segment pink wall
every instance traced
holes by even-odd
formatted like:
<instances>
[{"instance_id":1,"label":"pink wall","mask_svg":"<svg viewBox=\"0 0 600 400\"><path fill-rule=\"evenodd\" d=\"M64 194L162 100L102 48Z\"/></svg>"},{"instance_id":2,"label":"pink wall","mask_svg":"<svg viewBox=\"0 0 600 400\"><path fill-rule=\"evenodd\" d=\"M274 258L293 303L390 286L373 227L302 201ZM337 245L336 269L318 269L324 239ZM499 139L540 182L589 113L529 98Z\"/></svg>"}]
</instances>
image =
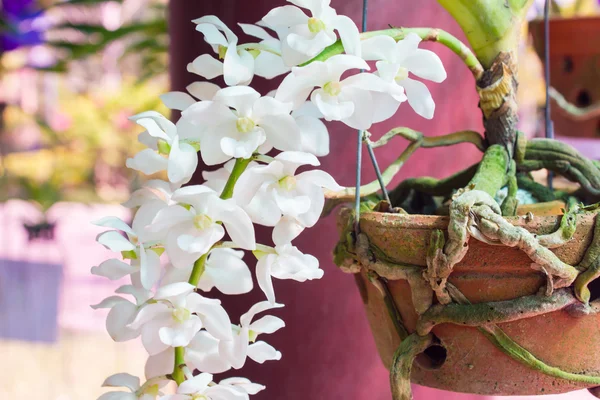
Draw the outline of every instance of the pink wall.
<instances>
[{"instance_id":1,"label":"pink wall","mask_svg":"<svg viewBox=\"0 0 600 400\"><path fill-rule=\"evenodd\" d=\"M288 281L276 281L278 301L287 305L279 314L285 319L288 327L269 338L269 342L284 353L282 360L261 365L247 364L241 374L268 386L267 390L254 398L299 400L312 399L353 399L386 400L391 398L387 374L378 357L353 277L342 273L332 262L331 252L337 240L334 217L328 217L297 239L299 248L318 256L326 273L323 279L302 284ZM377 135L383 134L387 129L398 126L408 126L430 135L438 135L465 129L482 130L481 116L477 106L478 101L470 73L458 58L444 47L426 43L426 48L434 48L446 67L449 78L441 84L429 85L437 107L435 119L428 121L420 118L405 104L396 117L372 130ZM186 0L171 0L172 59L171 74L174 89L180 90L198 78L186 73L185 65L208 48L189 20L208 14L216 14L233 29L237 22L256 22L270 9L283 4L283 0L244 1L228 0L193 2ZM370 0L369 29L385 29L389 23L395 26L431 26L444 29L463 39L458 26L434 0L400 0L392 1ZM427 149L418 151L404 168L398 180L420 175L445 176L478 161L478 152L466 144L448 149ZM330 173L343 185L354 186L355 132L340 124L329 125L331 137L331 154L322 160L323 168ZM256 291L251 295L225 299L225 305L232 315L241 314L255 301L262 299L262 293ZM415 393L416 399L482 400L477 396L456 395L420 388ZM359 21L362 1L356 0L333 0L332 4L339 12ZM399 140L377 153L382 167L390 163L406 145ZM375 178L366 154L363 169L364 182ZM263 231L258 234L265 241L270 241L270 232Z\"/></svg>"}]
</instances>

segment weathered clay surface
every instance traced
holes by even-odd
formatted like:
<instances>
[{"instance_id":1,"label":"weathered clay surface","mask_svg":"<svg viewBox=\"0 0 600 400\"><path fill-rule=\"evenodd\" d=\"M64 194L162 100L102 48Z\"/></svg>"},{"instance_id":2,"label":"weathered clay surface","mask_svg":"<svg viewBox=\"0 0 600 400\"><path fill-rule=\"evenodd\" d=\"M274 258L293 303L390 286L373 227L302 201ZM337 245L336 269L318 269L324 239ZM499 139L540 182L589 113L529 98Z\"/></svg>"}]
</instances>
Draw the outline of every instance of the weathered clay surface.
<instances>
[{"instance_id":1,"label":"weathered clay surface","mask_svg":"<svg viewBox=\"0 0 600 400\"><path fill-rule=\"evenodd\" d=\"M441 323L432 330L447 350L446 362L437 370L423 368L424 363L415 362L412 375L413 382L427 386L452 391L496 395L528 395L560 393L578 389L586 385L550 377L530 369L508 357L499 350L475 328ZM600 317L597 313L575 318L564 310L499 325L511 338L545 363L570 372L600 376ZM471 238L467 255L455 268L449 280L473 303L506 300L537 293L546 281L542 274L530 268L531 260L517 249L488 245ZM361 215L361 229L369 238L372 245L376 246L396 263L425 266L426 249L432 229L447 229L448 217L370 213ZM368 280L363 270L358 276L366 289L365 306L377 347L384 364L389 368L394 353L400 341L380 293ZM563 246L553 250L561 260L572 265L578 264L591 240L594 215L580 215L574 239ZM409 333L414 331L417 317L412 304L410 287L405 280L388 281L388 286ZM508 219L515 225L522 226L534 233L545 234L553 232L559 225L560 216L533 217L533 219L518 217ZM351 214L345 209L340 215L341 226Z\"/></svg>"}]
</instances>

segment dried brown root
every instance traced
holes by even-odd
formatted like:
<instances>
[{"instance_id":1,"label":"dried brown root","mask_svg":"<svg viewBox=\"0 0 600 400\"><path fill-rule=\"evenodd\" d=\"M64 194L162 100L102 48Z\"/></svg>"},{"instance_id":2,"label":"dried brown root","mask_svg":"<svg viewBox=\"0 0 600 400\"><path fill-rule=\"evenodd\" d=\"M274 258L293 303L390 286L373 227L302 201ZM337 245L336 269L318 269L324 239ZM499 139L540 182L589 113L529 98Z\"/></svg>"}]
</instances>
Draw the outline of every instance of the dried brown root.
<instances>
[{"instance_id":1,"label":"dried brown root","mask_svg":"<svg viewBox=\"0 0 600 400\"><path fill-rule=\"evenodd\" d=\"M431 305L433 301L433 292L427 281L423 279L423 267L407 265L401 265L389 262L381 258L378 258L370 248L368 237L363 233L358 235L356 247L357 258L361 266L370 271L374 272L379 276L391 280L407 280L411 288L412 299L416 312L420 314L426 311Z\"/></svg>"}]
</instances>

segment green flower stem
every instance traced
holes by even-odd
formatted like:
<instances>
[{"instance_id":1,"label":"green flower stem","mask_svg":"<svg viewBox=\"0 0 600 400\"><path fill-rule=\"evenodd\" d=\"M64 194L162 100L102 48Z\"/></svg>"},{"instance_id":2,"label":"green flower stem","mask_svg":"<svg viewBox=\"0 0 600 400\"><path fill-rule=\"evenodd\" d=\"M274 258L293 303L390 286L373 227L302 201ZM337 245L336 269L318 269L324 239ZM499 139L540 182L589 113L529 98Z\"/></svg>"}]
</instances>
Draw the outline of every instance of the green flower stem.
<instances>
[{"instance_id":1,"label":"green flower stem","mask_svg":"<svg viewBox=\"0 0 600 400\"><path fill-rule=\"evenodd\" d=\"M188 282L195 287L197 286L202 275L204 273L206 260L210 251L209 251L197 260L194 264L191 275Z\"/></svg>"},{"instance_id":2,"label":"green flower stem","mask_svg":"<svg viewBox=\"0 0 600 400\"><path fill-rule=\"evenodd\" d=\"M184 356L185 354L185 347L175 347L175 358L174 367L172 375L172 379L179 385L185 381L185 375L181 367L181 366L185 364Z\"/></svg>"},{"instance_id":3,"label":"green flower stem","mask_svg":"<svg viewBox=\"0 0 600 400\"><path fill-rule=\"evenodd\" d=\"M245 159L239 158L235 160L235 164L228 180L221 194L221 199L228 199L232 197L235 184L241 175L246 169L249 164L252 160L251 158Z\"/></svg>"},{"instance_id":4,"label":"green flower stem","mask_svg":"<svg viewBox=\"0 0 600 400\"><path fill-rule=\"evenodd\" d=\"M433 28L392 28L390 29L361 33L361 40L383 35L390 36L396 41L404 39L410 33L416 33L422 40L437 42L447 47L460 57L471 71L476 79L480 78L483 72L483 67L477 58L467 46L454 36L442 30ZM324 61L333 56L345 52L340 39L333 44L324 49L322 52L310 60L299 66L304 66L316 61Z\"/></svg>"},{"instance_id":5,"label":"green flower stem","mask_svg":"<svg viewBox=\"0 0 600 400\"><path fill-rule=\"evenodd\" d=\"M235 184L247 167L252 159L251 158L247 159L237 158L233 169L220 196L221 199L228 199L232 197ZM172 377L177 383L179 386L185 379L185 375L181 369L180 366L185 364L184 356L185 350L183 347L175 347L175 363ZM188 282L196 288L205 268L205 266L209 251L201 257L195 262Z\"/></svg>"}]
</instances>

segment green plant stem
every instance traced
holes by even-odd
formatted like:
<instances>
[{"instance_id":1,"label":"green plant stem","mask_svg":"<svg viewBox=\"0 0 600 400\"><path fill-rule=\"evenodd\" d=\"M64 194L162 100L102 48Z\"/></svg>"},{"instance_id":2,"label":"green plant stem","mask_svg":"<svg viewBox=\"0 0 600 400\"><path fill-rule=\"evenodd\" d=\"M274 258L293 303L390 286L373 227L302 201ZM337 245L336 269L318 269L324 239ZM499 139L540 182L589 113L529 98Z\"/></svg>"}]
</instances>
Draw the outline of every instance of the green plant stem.
<instances>
[{"instance_id":1,"label":"green plant stem","mask_svg":"<svg viewBox=\"0 0 600 400\"><path fill-rule=\"evenodd\" d=\"M185 352L185 347L175 347L175 358L174 367L172 375L173 380L179 385L185 381L185 375L180 366L185 364L185 358L184 360Z\"/></svg>"},{"instance_id":2,"label":"green plant stem","mask_svg":"<svg viewBox=\"0 0 600 400\"><path fill-rule=\"evenodd\" d=\"M251 161L251 158L247 159L238 158L222 192L220 196L221 199L229 199L232 197L235 184L241 175L245 170ZM179 366L185 363L184 357L185 349L182 347L175 347L175 364L172 376L179 386L185 379L185 376ZM195 262L188 282L196 288L202 275L204 273L206 260L210 251L203 255Z\"/></svg>"},{"instance_id":3,"label":"green plant stem","mask_svg":"<svg viewBox=\"0 0 600 400\"><path fill-rule=\"evenodd\" d=\"M194 264L191 275L188 281L189 283L195 287L197 286L202 275L204 273L206 260L210 251L200 257Z\"/></svg>"},{"instance_id":4,"label":"green plant stem","mask_svg":"<svg viewBox=\"0 0 600 400\"><path fill-rule=\"evenodd\" d=\"M390 29L361 33L361 40L383 35L392 37L396 41L404 39L410 33L416 33L422 40L437 42L447 47L460 57L473 74L477 80L483 72L483 68L477 58L465 44L449 33L439 29L431 28L392 28ZM324 49L322 52L310 60L299 66L304 66L316 61L324 61L335 55L343 53L344 49L340 39L333 44Z\"/></svg>"},{"instance_id":5,"label":"green plant stem","mask_svg":"<svg viewBox=\"0 0 600 400\"><path fill-rule=\"evenodd\" d=\"M243 173L252 159L250 158L246 159L238 158L235 162L233 169L220 196L222 200L223 199L230 199L233 195L234 187L242 173Z\"/></svg>"},{"instance_id":6,"label":"green plant stem","mask_svg":"<svg viewBox=\"0 0 600 400\"><path fill-rule=\"evenodd\" d=\"M485 68L489 68L500 52L514 52L517 47L524 18L534 0L438 0L439 4L445 8L460 25L475 53Z\"/></svg>"}]
</instances>

